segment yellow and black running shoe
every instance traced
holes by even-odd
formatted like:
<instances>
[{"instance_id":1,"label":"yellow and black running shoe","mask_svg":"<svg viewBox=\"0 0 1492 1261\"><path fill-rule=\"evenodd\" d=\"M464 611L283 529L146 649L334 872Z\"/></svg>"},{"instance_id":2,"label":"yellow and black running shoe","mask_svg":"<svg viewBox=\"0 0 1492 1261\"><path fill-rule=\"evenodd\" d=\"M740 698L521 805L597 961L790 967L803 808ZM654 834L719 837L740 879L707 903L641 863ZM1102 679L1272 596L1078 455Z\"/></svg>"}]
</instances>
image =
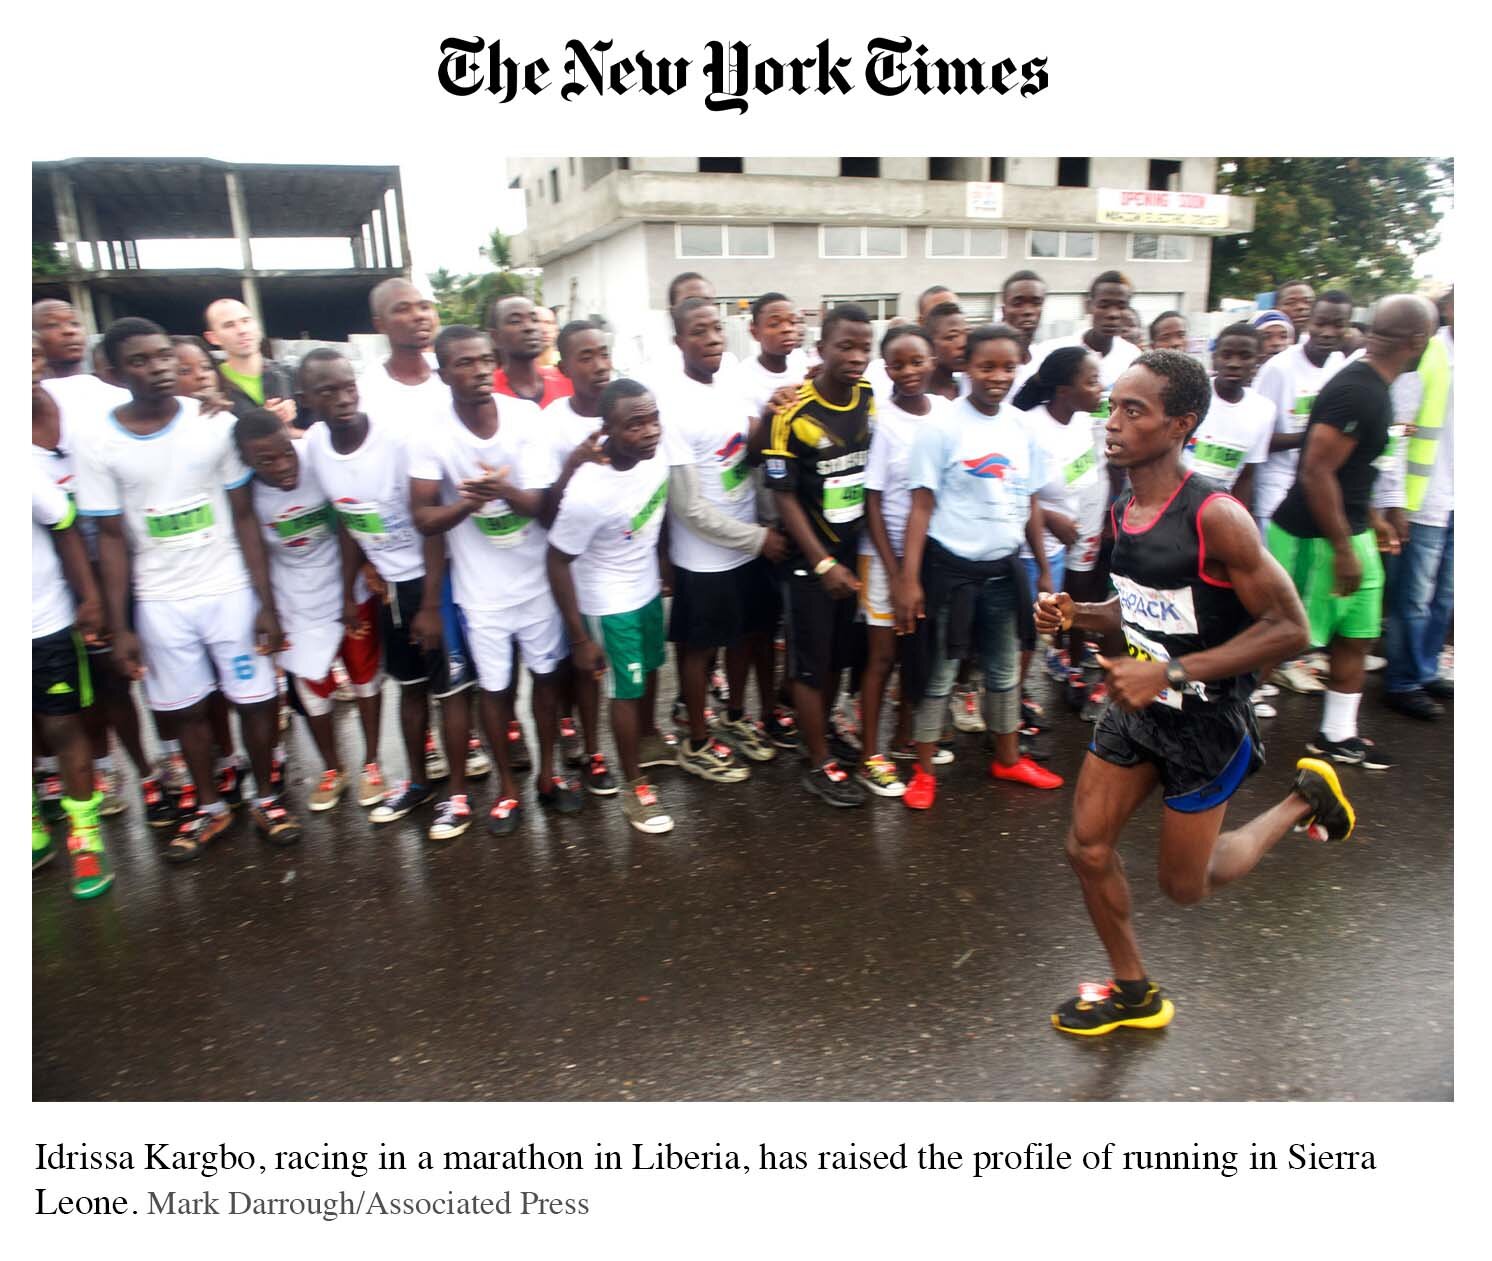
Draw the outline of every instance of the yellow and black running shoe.
<instances>
[{"instance_id":1,"label":"yellow and black running shoe","mask_svg":"<svg viewBox=\"0 0 1492 1261\"><path fill-rule=\"evenodd\" d=\"M1313 839L1321 841L1338 841L1350 838L1355 828L1355 812L1341 786L1336 772L1326 760L1305 757L1297 762L1297 772L1292 791L1309 801L1313 813L1306 823L1306 830Z\"/></svg>"},{"instance_id":2,"label":"yellow and black running shoe","mask_svg":"<svg viewBox=\"0 0 1492 1261\"><path fill-rule=\"evenodd\" d=\"M1121 1026L1158 1029L1168 1025L1174 1016L1174 1006L1153 983L1149 984L1144 1001L1138 1004L1126 1003L1117 985L1086 983L1080 985L1078 995L1061 1005L1051 1017L1053 1026L1062 1032L1083 1036L1094 1036L1106 1034Z\"/></svg>"}]
</instances>

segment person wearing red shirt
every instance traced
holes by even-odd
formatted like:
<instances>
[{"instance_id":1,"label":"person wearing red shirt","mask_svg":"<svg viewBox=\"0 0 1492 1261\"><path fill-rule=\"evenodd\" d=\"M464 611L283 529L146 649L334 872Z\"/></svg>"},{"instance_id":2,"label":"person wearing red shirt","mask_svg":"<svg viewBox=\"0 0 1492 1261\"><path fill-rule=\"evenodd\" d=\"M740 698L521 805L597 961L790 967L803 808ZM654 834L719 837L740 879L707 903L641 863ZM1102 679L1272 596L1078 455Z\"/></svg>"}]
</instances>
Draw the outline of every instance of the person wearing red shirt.
<instances>
[{"instance_id":1,"label":"person wearing red shirt","mask_svg":"<svg viewBox=\"0 0 1492 1261\"><path fill-rule=\"evenodd\" d=\"M542 408L554 400L574 394L572 383L555 368L541 366L539 359L545 348L544 332L535 306L527 297L511 295L494 302L489 315L489 330L499 353L501 365L494 374L494 389L496 393L533 402Z\"/></svg>"}]
</instances>

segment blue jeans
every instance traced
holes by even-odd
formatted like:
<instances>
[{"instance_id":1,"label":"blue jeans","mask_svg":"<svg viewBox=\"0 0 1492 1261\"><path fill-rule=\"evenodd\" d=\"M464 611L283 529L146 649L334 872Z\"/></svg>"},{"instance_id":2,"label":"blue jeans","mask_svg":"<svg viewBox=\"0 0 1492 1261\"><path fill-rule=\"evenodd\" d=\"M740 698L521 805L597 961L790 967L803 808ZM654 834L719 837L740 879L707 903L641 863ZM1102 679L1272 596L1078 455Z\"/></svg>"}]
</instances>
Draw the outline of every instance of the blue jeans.
<instances>
[{"instance_id":1,"label":"blue jeans","mask_svg":"<svg viewBox=\"0 0 1492 1261\"><path fill-rule=\"evenodd\" d=\"M1015 599L1016 582L1007 578L985 580L978 598L974 636L986 691L983 701L983 717L990 732L1006 735L1018 730L1020 721L1019 652ZM949 658L947 648L948 608L936 612L934 663L914 720L914 739L931 744L941 737L948 712L948 701L961 663L955 658Z\"/></svg>"},{"instance_id":2,"label":"blue jeans","mask_svg":"<svg viewBox=\"0 0 1492 1261\"><path fill-rule=\"evenodd\" d=\"M1048 558L1048 566L1054 592L1061 592L1064 588L1066 553L1065 549ZM1035 601L1037 595L1038 567L1034 557L1023 557L1022 562L1027 572L1030 598Z\"/></svg>"},{"instance_id":3,"label":"blue jeans","mask_svg":"<svg viewBox=\"0 0 1492 1261\"><path fill-rule=\"evenodd\" d=\"M1414 691L1438 676L1438 655L1445 642L1453 610L1453 540L1454 516L1445 528L1411 524L1409 542L1399 557L1390 558L1384 633L1384 643L1387 660L1385 687L1388 692Z\"/></svg>"}]
</instances>

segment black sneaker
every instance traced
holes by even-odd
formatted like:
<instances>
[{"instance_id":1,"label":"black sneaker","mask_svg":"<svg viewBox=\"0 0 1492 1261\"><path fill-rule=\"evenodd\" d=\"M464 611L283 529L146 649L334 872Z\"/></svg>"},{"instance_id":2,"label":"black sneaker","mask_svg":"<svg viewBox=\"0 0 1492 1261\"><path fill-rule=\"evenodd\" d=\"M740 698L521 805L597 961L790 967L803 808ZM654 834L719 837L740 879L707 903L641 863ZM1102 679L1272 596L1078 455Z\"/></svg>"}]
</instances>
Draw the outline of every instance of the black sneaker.
<instances>
[{"instance_id":1,"label":"black sneaker","mask_svg":"<svg viewBox=\"0 0 1492 1261\"><path fill-rule=\"evenodd\" d=\"M836 727L831 726L826 741L830 756L837 762L853 766L860 761L861 752L858 746Z\"/></svg>"},{"instance_id":2,"label":"black sneaker","mask_svg":"<svg viewBox=\"0 0 1492 1261\"><path fill-rule=\"evenodd\" d=\"M563 815L575 815L583 810L583 798L576 782L566 779L561 776L556 776L551 779L549 788L537 787L536 794L541 804Z\"/></svg>"},{"instance_id":3,"label":"black sneaker","mask_svg":"<svg viewBox=\"0 0 1492 1261\"><path fill-rule=\"evenodd\" d=\"M786 709L776 708L764 720L763 724L767 737L775 747L787 750L797 750L801 742L794 716Z\"/></svg>"},{"instance_id":4,"label":"black sneaker","mask_svg":"<svg viewBox=\"0 0 1492 1261\"><path fill-rule=\"evenodd\" d=\"M801 782L804 787L831 806L846 808L863 805L867 792L836 762L831 760L821 767L808 770L802 775Z\"/></svg>"},{"instance_id":5,"label":"black sneaker","mask_svg":"<svg viewBox=\"0 0 1492 1261\"><path fill-rule=\"evenodd\" d=\"M1394 762L1371 741L1356 736L1339 742L1327 740L1319 730L1307 746L1309 752L1342 764L1359 766L1371 770L1384 770L1393 768Z\"/></svg>"},{"instance_id":6,"label":"black sneaker","mask_svg":"<svg viewBox=\"0 0 1492 1261\"><path fill-rule=\"evenodd\" d=\"M513 798L502 798L494 803L489 813L488 829L491 834L499 836L509 835L516 831L521 821L522 808L520 802Z\"/></svg>"},{"instance_id":7,"label":"black sneaker","mask_svg":"<svg viewBox=\"0 0 1492 1261\"><path fill-rule=\"evenodd\" d=\"M593 795L602 796L616 795L620 789L606 762L604 754L598 752L592 756L583 776L585 789Z\"/></svg>"},{"instance_id":8,"label":"black sneaker","mask_svg":"<svg viewBox=\"0 0 1492 1261\"><path fill-rule=\"evenodd\" d=\"M1437 701L1443 701L1452 700L1454 696L1454 684L1452 680L1441 678L1435 678L1424 684L1422 690L1429 696Z\"/></svg>"},{"instance_id":9,"label":"black sneaker","mask_svg":"<svg viewBox=\"0 0 1492 1261\"><path fill-rule=\"evenodd\" d=\"M152 828L162 829L176 825L183 817L180 809L165 788L163 780L158 776L153 776L144 780L141 785L147 824Z\"/></svg>"},{"instance_id":10,"label":"black sneaker","mask_svg":"<svg viewBox=\"0 0 1492 1261\"><path fill-rule=\"evenodd\" d=\"M373 808L369 815L370 822L377 824L391 823L403 818L416 809L432 800L435 795L433 787L428 785L415 785L406 780L400 787L387 795L382 802Z\"/></svg>"},{"instance_id":11,"label":"black sneaker","mask_svg":"<svg viewBox=\"0 0 1492 1261\"><path fill-rule=\"evenodd\" d=\"M1137 1005L1126 1005L1117 985L1085 983L1079 987L1078 995L1064 1003L1052 1015L1051 1020L1054 1027L1063 1032L1083 1036L1104 1035L1121 1026L1156 1029L1166 1026L1174 1016L1174 1006L1153 983L1149 984L1145 1000Z\"/></svg>"},{"instance_id":12,"label":"black sneaker","mask_svg":"<svg viewBox=\"0 0 1492 1261\"><path fill-rule=\"evenodd\" d=\"M1336 773L1328 763L1317 759L1304 758L1298 761L1293 791L1309 802L1313 813L1306 822L1306 829L1314 839L1332 841L1347 840L1355 829L1355 811L1342 789Z\"/></svg>"},{"instance_id":13,"label":"black sneaker","mask_svg":"<svg viewBox=\"0 0 1492 1261\"><path fill-rule=\"evenodd\" d=\"M1431 721L1441 718L1444 714L1444 708L1423 689L1415 689L1410 691L1386 692L1382 698L1386 707L1410 717L1424 721Z\"/></svg>"}]
</instances>

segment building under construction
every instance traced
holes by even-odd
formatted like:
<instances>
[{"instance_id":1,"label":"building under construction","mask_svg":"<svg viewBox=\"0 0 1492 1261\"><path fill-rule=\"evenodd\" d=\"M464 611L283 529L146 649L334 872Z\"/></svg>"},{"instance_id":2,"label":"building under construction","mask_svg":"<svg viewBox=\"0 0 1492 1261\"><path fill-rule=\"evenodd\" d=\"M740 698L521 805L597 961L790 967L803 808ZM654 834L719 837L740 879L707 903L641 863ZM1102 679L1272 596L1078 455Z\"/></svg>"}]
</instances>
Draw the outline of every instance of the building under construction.
<instances>
[{"instance_id":1,"label":"building under construction","mask_svg":"<svg viewBox=\"0 0 1492 1261\"><path fill-rule=\"evenodd\" d=\"M372 331L367 300L370 289L383 279L412 275L399 167L238 164L198 158L84 158L33 164L33 244L60 248L34 250L33 301L53 297L71 301L91 334L126 314L152 319L173 333L201 331L204 307L215 298L238 296L254 311L269 338L344 342L352 334ZM348 241L351 265L310 269L270 269L256 266L253 243L268 238L332 238ZM141 268L138 242L236 239L240 256L239 267Z\"/></svg>"}]
</instances>

